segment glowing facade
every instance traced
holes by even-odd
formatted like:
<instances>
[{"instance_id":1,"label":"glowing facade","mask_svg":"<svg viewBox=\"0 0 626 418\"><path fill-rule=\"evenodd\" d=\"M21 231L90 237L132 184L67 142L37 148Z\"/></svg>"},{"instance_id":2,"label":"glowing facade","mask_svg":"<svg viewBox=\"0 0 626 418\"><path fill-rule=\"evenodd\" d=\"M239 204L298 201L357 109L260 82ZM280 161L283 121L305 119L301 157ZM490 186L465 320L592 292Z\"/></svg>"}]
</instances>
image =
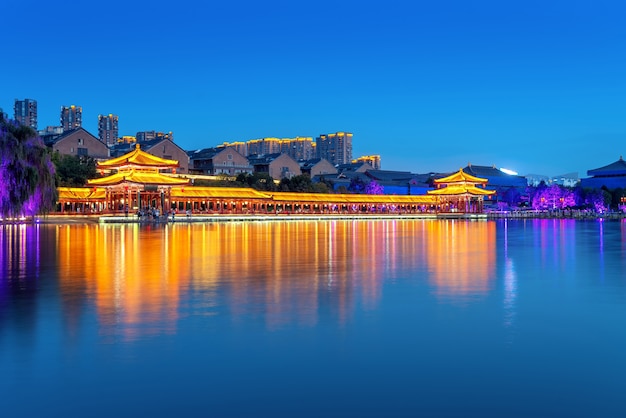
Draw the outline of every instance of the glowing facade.
<instances>
[{"instance_id":1,"label":"glowing facade","mask_svg":"<svg viewBox=\"0 0 626 418\"><path fill-rule=\"evenodd\" d=\"M462 169L451 175L434 181L437 189L428 191L428 195L437 196L437 204L440 212L449 213L482 213L483 209L483 201L485 196L489 197L495 194L495 191L483 189L487 183L487 179L479 178L466 173Z\"/></svg>"},{"instance_id":2,"label":"glowing facade","mask_svg":"<svg viewBox=\"0 0 626 418\"><path fill-rule=\"evenodd\" d=\"M352 160L352 163L356 163L363 162L368 164L375 170L380 170L381 168L381 159L380 155L372 155L368 156L362 156Z\"/></svg>"},{"instance_id":3,"label":"glowing facade","mask_svg":"<svg viewBox=\"0 0 626 418\"><path fill-rule=\"evenodd\" d=\"M97 164L97 168L102 172L113 169L114 173L106 177L88 180L88 185L92 187L94 193L100 188L105 189L104 206L99 210L110 211L121 211L138 210L146 207L157 208L163 213L169 209L169 203L172 187L188 185L189 179L170 176L161 173L161 170L174 169L179 166L178 161L163 159L142 151L137 144L135 149L129 153Z\"/></svg>"}]
</instances>

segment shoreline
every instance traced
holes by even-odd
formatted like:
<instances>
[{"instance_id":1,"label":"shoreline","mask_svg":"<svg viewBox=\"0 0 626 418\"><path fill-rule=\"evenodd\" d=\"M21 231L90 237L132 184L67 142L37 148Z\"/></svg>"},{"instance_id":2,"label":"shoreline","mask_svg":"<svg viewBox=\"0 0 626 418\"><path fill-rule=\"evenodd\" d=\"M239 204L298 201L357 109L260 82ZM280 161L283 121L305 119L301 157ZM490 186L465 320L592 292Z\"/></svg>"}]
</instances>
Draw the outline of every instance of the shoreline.
<instances>
[{"instance_id":1,"label":"shoreline","mask_svg":"<svg viewBox=\"0 0 626 418\"><path fill-rule=\"evenodd\" d=\"M76 215L47 215L19 221L0 221L0 225L27 224L31 223L44 224L159 224L182 223L212 223L235 222L281 222L343 220L358 221L385 220L451 220L474 221L501 220L552 219L587 220L621 220L626 219L626 214L619 213L596 214L588 212L554 212L514 211L512 212L488 212L480 214L453 213L387 214L256 214L225 215L221 214L209 215L180 215L173 218L161 216L156 219L145 217L118 215Z\"/></svg>"}]
</instances>

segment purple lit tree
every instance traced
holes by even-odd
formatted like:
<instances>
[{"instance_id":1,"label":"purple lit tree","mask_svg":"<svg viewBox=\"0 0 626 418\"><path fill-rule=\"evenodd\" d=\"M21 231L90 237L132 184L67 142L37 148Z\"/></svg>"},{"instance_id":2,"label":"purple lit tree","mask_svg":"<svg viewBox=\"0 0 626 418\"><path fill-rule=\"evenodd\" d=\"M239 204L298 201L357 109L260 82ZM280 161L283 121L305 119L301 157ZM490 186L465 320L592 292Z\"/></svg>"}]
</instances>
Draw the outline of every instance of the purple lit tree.
<instances>
[{"instance_id":1,"label":"purple lit tree","mask_svg":"<svg viewBox=\"0 0 626 418\"><path fill-rule=\"evenodd\" d=\"M570 208L576 206L576 201L574 192L571 190L560 186L556 184L547 187L537 188L531 199L533 209L542 210L552 210Z\"/></svg>"},{"instance_id":2,"label":"purple lit tree","mask_svg":"<svg viewBox=\"0 0 626 418\"><path fill-rule=\"evenodd\" d=\"M365 193L368 194L376 195L380 195L384 194L384 187L374 180L371 180L367 185L365 189Z\"/></svg>"},{"instance_id":3,"label":"purple lit tree","mask_svg":"<svg viewBox=\"0 0 626 418\"><path fill-rule=\"evenodd\" d=\"M0 217L32 216L52 210L56 204L57 194L55 183L55 170L48 150L34 130L10 120L5 120L0 112Z\"/></svg>"},{"instance_id":4,"label":"purple lit tree","mask_svg":"<svg viewBox=\"0 0 626 418\"><path fill-rule=\"evenodd\" d=\"M585 204L589 206L593 210L598 213L604 213L608 211L608 207L610 202L610 194L603 190L594 189L590 191L586 194L585 200Z\"/></svg>"}]
</instances>

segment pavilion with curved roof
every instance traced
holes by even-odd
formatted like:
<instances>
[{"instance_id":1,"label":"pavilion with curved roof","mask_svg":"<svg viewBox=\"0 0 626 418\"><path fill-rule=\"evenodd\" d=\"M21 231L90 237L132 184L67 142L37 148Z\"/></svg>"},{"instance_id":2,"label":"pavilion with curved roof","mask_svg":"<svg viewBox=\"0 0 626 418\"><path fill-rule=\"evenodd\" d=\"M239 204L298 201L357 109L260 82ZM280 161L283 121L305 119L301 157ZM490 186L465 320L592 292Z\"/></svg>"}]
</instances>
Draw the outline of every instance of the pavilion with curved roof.
<instances>
[{"instance_id":1,"label":"pavilion with curved roof","mask_svg":"<svg viewBox=\"0 0 626 418\"><path fill-rule=\"evenodd\" d=\"M134 211L147 208L158 209L163 215L172 209L207 214L268 214L287 213L320 214L471 214L482 213L484 197L494 195L495 191L485 190L486 179L473 176L461 170L446 177L435 180L436 188L422 195L384 195L362 194L310 193L260 191L250 188L224 187L200 187L191 185L189 179L160 171L176 169L178 162L153 156L136 147L131 153L96 164L99 170L112 172L108 176L87 181L88 188L59 188L59 200L62 212L79 212L116 213Z\"/></svg>"},{"instance_id":2,"label":"pavilion with curved roof","mask_svg":"<svg viewBox=\"0 0 626 418\"><path fill-rule=\"evenodd\" d=\"M105 210L110 211L122 210L126 211L147 208L158 209L163 213L167 212L173 186L189 185L189 179L171 176L160 172L164 170L175 170L178 165L178 161L159 158L141 150L138 144L134 150L122 156L105 161L97 163L97 170L111 170L115 172L105 177L88 180L87 185L93 188L103 188L105 192Z\"/></svg>"},{"instance_id":3,"label":"pavilion with curved roof","mask_svg":"<svg viewBox=\"0 0 626 418\"><path fill-rule=\"evenodd\" d=\"M437 205L439 208L439 212L448 213L483 213L483 204L485 196L489 198L497 192L485 189L488 180L483 178L476 177L461 170L460 170L446 177L434 180L437 189L427 191L428 195L437 197Z\"/></svg>"}]
</instances>

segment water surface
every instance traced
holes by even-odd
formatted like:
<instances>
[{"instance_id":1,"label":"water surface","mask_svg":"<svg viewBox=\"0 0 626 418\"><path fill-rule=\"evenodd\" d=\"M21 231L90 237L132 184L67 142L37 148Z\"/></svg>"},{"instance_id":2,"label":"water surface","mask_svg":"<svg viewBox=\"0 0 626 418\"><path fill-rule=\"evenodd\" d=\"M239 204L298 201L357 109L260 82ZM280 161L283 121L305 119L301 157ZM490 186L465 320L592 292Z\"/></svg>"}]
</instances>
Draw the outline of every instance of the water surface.
<instances>
[{"instance_id":1,"label":"water surface","mask_svg":"<svg viewBox=\"0 0 626 418\"><path fill-rule=\"evenodd\" d=\"M349 416L626 417L623 395L626 391L626 226L624 222L537 220L471 222L420 220L281 222L148 225L15 225L0 227L0 408L3 416Z\"/></svg>"}]
</instances>

